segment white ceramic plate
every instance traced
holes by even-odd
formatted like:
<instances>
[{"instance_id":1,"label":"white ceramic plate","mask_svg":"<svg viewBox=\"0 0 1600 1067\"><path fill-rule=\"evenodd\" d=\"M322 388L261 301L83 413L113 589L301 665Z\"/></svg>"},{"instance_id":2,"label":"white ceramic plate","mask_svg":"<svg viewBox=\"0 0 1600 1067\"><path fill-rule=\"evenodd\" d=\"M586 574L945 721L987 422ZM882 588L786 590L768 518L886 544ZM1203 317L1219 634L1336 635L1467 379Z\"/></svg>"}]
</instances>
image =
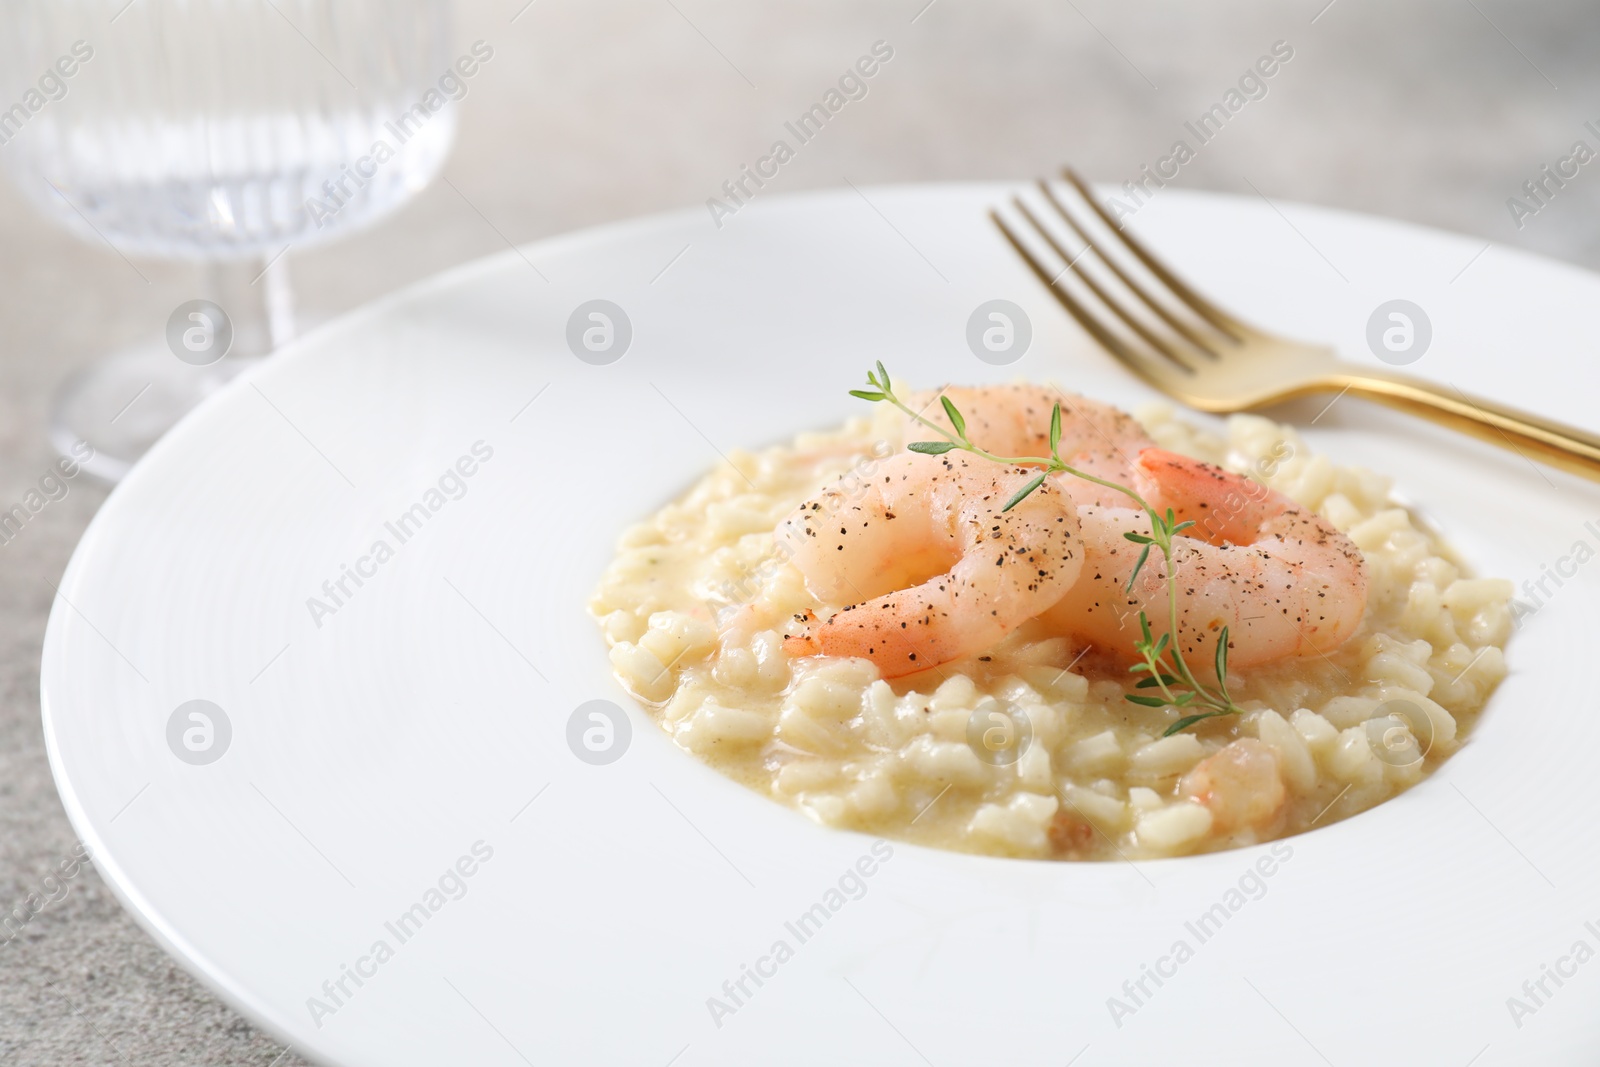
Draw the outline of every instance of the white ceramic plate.
<instances>
[{"instance_id":1,"label":"white ceramic plate","mask_svg":"<svg viewBox=\"0 0 1600 1067\"><path fill-rule=\"evenodd\" d=\"M331 325L197 411L142 462L97 516L64 577L47 633L41 695L50 754L68 814L127 907L171 953L241 1010L313 1060L342 1065L649 1064L1592 1063L1600 1052L1600 964L1566 958L1578 940L1600 950L1595 623L1598 566L1565 562L1577 541L1600 547L1596 488L1346 398L1305 430L1318 450L1391 473L1483 573L1536 580L1545 566L1573 572L1513 638L1510 676L1467 747L1424 784L1372 812L1291 840L1292 856L1257 882L1263 848L1138 865L1041 863L969 857L901 845L804 944L788 928L870 850L869 838L826 829L717 775L677 748L617 688L584 603L621 529L679 492L726 450L837 422L873 358L922 383L1056 377L1084 392L1131 405L1149 394L1088 344L990 229L984 212L1007 188L969 184L763 198L718 229L698 210L537 244L457 270ZM1413 371L1593 427L1595 276L1474 241L1308 207L1164 191L1136 217L1137 228L1199 283L1248 318L1368 361L1366 320L1382 301L1409 298L1432 318L1433 343ZM1010 368L980 364L964 341L968 315L992 297L1014 300L1033 318L1032 348ZM632 745L608 766L580 762L565 740L573 709L596 698L629 706ZM634 336L619 362L589 366L567 350L568 316L596 297L625 308ZM168 747L168 721L189 700L213 701L232 727L220 759L192 766ZM388 528L476 444L493 452L403 545ZM371 575L316 620L307 601L357 563ZM706 1003L756 964L771 974L719 1020ZM1534 1000L1522 986L1547 964L1573 973ZM388 925L419 903L428 915L403 942ZM1203 942L1189 925L1220 903L1227 920ZM1322 400L1287 412L1308 425ZM380 538L394 556L361 564ZM782 939L793 958L761 962Z\"/></svg>"}]
</instances>

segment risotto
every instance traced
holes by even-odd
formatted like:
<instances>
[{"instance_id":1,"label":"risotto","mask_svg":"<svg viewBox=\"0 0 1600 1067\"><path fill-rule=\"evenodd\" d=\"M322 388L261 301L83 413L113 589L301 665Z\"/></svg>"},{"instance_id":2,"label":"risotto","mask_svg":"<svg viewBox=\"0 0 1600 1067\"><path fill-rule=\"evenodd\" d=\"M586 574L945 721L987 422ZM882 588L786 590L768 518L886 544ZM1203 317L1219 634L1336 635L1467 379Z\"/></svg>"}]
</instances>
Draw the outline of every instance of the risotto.
<instances>
[{"instance_id":1,"label":"risotto","mask_svg":"<svg viewBox=\"0 0 1600 1067\"><path fill-rule=\"evenodd\" d=\"M885 404L871 416L756 453L736 451L681 498L627 531L589 606L605 633L615 674L678 743L720 771L824 824L953 850L1020 857L1086 860L1172 856L1230 848L1305 831L1362 812L1412 786L1455 751L1505 672L1502 650L1511 628L1509 581L1470 577L1438 537L1391 497L1388 478L1314 455L1292 429L1257 416L1233 416L1223 438L1197 430L1160 405L1135 413L1145 433L1161 448L1218 465L1273 488L1342 531L1364 556L1368 583L1365 613L1353 635L1331 651L1232 670L1227 683L1240 713L1209 719L1167 736L1185 711L1136 705L1125 699L1138 676L1086 655L1081 643L1027 622L979 654L889 679L869 659L792 655L783 645L799 619L825 617L846 605L819 602L773 533L780 522L829 485L844 499L900 450L905 432ZM1225 752L1270 752L1271 781L1244 781L1243 805L1271 804L1267 819L1235 818L1196 797ZM725 625L740 612L773 624L750 632Z\"/></svg>"}]
</instances>

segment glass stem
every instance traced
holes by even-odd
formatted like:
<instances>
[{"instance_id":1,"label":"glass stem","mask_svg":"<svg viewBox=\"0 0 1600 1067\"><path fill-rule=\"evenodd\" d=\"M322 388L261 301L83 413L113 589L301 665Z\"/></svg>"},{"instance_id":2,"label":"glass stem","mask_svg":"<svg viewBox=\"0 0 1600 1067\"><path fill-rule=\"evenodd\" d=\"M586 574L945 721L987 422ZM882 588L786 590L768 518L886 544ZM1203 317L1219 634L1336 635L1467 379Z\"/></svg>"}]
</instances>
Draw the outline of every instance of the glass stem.
<instances>
[{"instance_id":1,"label":"glass stem","mask_svg":"<svg viewBox=\"0 0 1600 1067\"><path fill-rule=\"evenodd\" d=\"M260 358L287 344L295 335L293 296L288 274L287 253L280 253L269 260L209 261L203 266L202 289L204 297L220 305L233 323L233 339L229 360Z\"/></svg>"}]
</instances>

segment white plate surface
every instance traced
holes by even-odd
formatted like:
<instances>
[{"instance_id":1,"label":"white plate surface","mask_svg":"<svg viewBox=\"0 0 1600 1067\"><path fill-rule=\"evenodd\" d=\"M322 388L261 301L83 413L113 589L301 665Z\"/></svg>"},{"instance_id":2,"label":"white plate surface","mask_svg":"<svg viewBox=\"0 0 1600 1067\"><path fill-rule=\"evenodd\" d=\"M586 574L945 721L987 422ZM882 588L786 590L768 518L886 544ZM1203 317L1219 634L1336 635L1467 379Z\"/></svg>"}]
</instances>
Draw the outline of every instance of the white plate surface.
<instances>
[{"instance_id":1,"label":"white plate surface","mask_svg":"<svg viewBox=\"0 0 1600 1067\"><path fill-rule=\"evenodd\" d=\"M757 201L717 230L700 210L548 241L454 271L325 328L190 416L115 491L76 551L49 622L42 673L43 724L63 800L99 869L136 917L188 968L307 1057L333 1065L698 1064L1593 1063L1600 1054L1600 963L1567 958L1579 940L1600 951L1600 796L1592 754L1600 744L1592 664L1600 566L1563 562L1579 540L1600 549L1600 495L1592 486L1347 398L1305 430L1319 451L1389 472L1484 574L1537 579L1543 566L1574 572L1515 634L1508 678L1468 746L1418 788L1372 812L1291 840L1292 856L1258 884L1249 875L1265 848L1141 864L1053 864L977 858L903 846L803 945L784 926L823 898L872 841L817 826L680 753L617 687L584 604L619 531L680 491L726 451L839 421L873 358L920 382L1048 378L1125 405L1150 396L1084 339L991 230L984 213L1008 188L969 185L871 189ZM1137 228L1205 288L1248 318L1376 364L1363 339L1371 310L1398 296L1427 310L1435 336L1415 372L1593 428L1596 277L1474 240L1314 208L1164 191L1137 215ZM493 456L333 614L314 621L306 602L357 560L478 441ZM1033 318L1032 348L1010 368L980 364L964 342L968 314L992 297L1014 300ZM598 297L624 307L635 335L623 359L605 367L580 363L564 342L572 309ZM608 766L580 763L565 743L568 715L591 698L628 706L634 739ZM168 749L168 718L195 698L223 708L233 735L220 760L190 766ZM404 944L387 928L475 846L492 853ZM719 1026L706 1003L783 939L795 952ZM1188 927L1242 881L1252 896L1202 943ZM1157 964L1172 974L1118 1018L1107 1002ZM358 962L368 974L329 1015L308 1002ZM1572 974L1528 994L1547 963ZM1181 939L1194 951L1179 967L1161 961ZM1323 406L1313 401L1288 413L1305 426ZM361 963L381 939L393 957Z\"/></svg>"}]
</instances>

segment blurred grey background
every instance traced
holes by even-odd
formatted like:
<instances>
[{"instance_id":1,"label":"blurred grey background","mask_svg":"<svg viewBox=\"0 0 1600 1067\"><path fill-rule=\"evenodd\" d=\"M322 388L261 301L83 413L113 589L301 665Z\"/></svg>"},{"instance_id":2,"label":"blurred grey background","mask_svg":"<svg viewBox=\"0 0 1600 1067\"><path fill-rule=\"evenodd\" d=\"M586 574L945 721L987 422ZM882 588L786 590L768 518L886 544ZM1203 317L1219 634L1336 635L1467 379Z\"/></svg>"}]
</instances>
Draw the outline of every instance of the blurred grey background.
<instances>
[{"instance_id":1,"label":"blurred grey background","mask_svg":"<svg viewBox=\"0 0 1600 1067\"><path fill-rule=\"evenodd\" d=\"M468 0L461 8L459 41L485 40L496 50L461 106L461 133L445 177L379 227L294 258L291 268L303 311L333 315L442 270L515 244L642 213L700 206L879 38L895 47L894 60L762 196L844 184L1034 177L1068 160L1093 179L1121 183L1158 158L1278 40L1289 42L1295 56L1176 179L1177 186L1304 201L1396 217L1600 268L1600 165L1585 168L1519 230L1505 202L1581 138L1600 146L1582 124L1600 118L1600 7L1575 0L1274 0L803 0ZM7 1064L278 1065L302 1062L203 990L141 932L90 868L0 951L0 1061ZM32 213L12 189L0 183L0 501L16 501L53 460L42 430L51 390L74 368L112 349L157 335L175 305L196 296L196 268L140 261L147 282L106 246L81 243ZM70 855L75 841L51 782L39 724L38 667L44 625L59 574L105 492L77 478L66 499L43 510L0 556L0 913L18 904Z\"/></svg>"}]
</instances>

